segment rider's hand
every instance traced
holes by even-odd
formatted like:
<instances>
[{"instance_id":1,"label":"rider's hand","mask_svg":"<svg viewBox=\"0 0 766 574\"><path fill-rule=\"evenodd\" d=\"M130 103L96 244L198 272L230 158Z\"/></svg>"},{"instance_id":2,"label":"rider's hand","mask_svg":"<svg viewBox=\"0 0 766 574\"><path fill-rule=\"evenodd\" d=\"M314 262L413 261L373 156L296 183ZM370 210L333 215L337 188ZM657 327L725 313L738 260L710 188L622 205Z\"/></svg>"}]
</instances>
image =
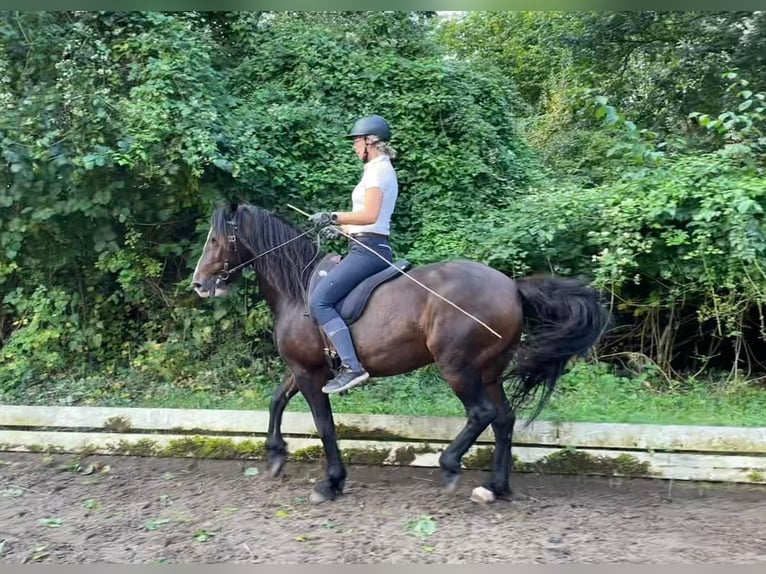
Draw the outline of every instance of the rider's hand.
<instances>
[{"instance_id":1,"label":"rider's hand","mask_svg":"<svg viewBox=\"0 0 766 574\"><path fill-rule=\"evenodd\" d=\"M324 238L329 240L334 239L340 237L341 234L337 227L333 226L328 226L320 230L320 236Z\"/></svg>"},{"instance_id":2,"label":"rider's hand","mask_svg":"<svg viewBox=\"0 0 766 574\"><path fill-rule=\"evenodd\" d=\"M327 212L320 212L314 214L309 217L309 220L315 225L319 227L325 227L332 224L336 221L337 217L335 214Z\"/></svg>"}]
</instances>

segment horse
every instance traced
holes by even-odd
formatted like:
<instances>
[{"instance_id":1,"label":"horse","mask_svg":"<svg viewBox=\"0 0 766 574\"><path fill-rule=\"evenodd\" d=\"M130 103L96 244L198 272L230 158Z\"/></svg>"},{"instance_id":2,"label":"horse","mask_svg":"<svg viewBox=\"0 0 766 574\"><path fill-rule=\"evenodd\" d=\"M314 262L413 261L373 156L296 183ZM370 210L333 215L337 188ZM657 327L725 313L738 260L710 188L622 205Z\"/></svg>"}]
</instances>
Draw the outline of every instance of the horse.
<instances>
[{"instance_id":1,"label":"horse","mask_svg":"<svg viewBox=\"0 0 766 574\"><path fill-rule=\"evenodd\" d=\"M584 356L600 339L607 321L599 293L582 279L539 275L515 279L481 262L459 258L412 266L404 265L390 277L377 283L362 300L363 308L350 326L358 356L373 379L394 376L434 364L465 408L466 424L438 457L444 492L454 493L460 478L462 457L490 424L495 435L491 474L483 486L499 499L512 497L510 482L512 440L517 411L527 401L534 406L527 424L539 415L571 357ZM330 501L343 494L347 473L339 450L329 395L320 390L334 373L319 326L308 311L309 285L321 262L330 257L310 235L317 229L301 230L282 215L250 203L234 203L214 208L207 237L193 274L191 288L201 297L228 296L243 268L251 267L272 315L274 339L279 353L287 368L270 401L266 448L270 476L279 477L287 458L287 445L281 433L282 414L291 398L299 391L305 397L323 446L326 463L326 478L316 484L309 497L313 503Z\"/></svg>"}]
</instances>

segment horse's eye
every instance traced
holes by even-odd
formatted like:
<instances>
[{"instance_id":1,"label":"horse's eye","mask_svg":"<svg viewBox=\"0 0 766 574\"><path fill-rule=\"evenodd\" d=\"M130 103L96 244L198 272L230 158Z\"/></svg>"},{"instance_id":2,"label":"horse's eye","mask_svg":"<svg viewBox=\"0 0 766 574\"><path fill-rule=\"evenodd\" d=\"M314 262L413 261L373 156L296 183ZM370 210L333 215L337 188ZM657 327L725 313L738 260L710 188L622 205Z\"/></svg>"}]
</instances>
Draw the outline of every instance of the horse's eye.
<instances>
[{"instance_id":1,"label":"horse's eye","mask_svg":"<svg viewBox=\"0 0 766 574\"><path fill-rule=\"evenodd\" d=\"M210 241L212 245L217 245L217 239L213 238L212 237Z\"/></svg>"}]
</instances>

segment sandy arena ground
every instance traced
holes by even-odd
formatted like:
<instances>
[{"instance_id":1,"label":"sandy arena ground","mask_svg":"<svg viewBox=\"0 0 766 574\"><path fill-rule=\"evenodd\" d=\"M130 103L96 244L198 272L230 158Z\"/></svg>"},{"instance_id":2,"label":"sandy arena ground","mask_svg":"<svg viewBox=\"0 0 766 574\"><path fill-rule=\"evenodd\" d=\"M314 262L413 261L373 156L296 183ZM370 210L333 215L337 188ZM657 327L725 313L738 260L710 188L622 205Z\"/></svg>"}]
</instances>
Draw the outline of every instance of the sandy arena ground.
<instances>
[{"instance_id":1,"label":"sandy arena ground","mask_svg":"<svg viewBox=\"0 0 766 574\"><path fill-rule=\"evenodd\" d=\"M482 483L483 472L465 472L456 496L443 495L436 469L350 466L345 495L334 502L313 506L307 500L313 481L322 476L323 465L288 462L283 477L269 480L261 462L90 456L80 461L79 469L70 455L0 453L0 563L147 563L158 562L183 563L374 563L618 562L647 563L766 563L766 488L632 479L514 474L515 498L483 507L468 500L472 489Z\"/></svg>"}]
</instances>

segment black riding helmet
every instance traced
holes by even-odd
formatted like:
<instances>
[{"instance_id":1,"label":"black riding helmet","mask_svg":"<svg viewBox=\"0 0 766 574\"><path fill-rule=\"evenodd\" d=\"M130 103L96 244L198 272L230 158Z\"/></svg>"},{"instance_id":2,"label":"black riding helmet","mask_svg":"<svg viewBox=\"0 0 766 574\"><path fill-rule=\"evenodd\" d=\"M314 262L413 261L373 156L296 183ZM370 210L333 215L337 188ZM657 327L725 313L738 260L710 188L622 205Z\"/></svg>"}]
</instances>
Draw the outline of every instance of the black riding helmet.
<instances>
[{"instance_id":1,"label":"black riding helmet","mask_svg":"<svg viewBox=\"0 0 766 574\"><path fill-rule=\"evenodd\" d=\"M378 115L371 115L358 119L355 123L350 133L345 137L354 137L359 136L374 135L378 137L383 141L389 141L391 137L391 133L390 128L385 119Z\"/></svg>"}]
</instances>

